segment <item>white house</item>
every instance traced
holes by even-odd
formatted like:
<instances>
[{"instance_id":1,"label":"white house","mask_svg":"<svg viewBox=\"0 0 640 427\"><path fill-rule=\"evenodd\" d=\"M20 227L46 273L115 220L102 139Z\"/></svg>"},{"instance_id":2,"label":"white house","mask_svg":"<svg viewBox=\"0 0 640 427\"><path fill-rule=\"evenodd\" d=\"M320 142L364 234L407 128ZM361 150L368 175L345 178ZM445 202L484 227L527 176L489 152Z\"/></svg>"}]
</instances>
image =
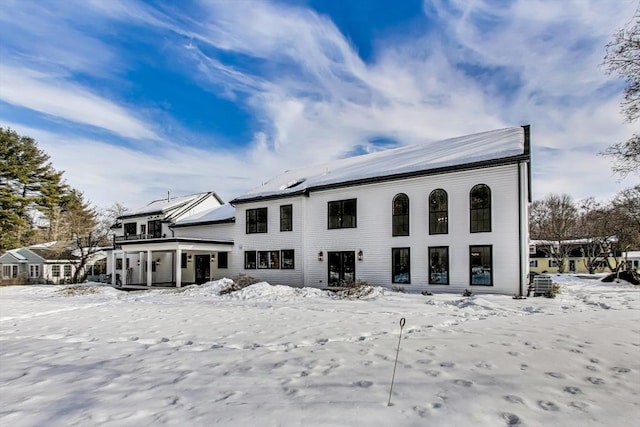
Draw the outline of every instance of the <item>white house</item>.
<instances>
[{"instance_id":1,"label":"white house","mask_svg":"<svg viewBox=\"0 0 640 427\"><path fill-rule=\"evenodd\" d=\"M200 233L185 231L182 236L173 229L184 221L192 221L194 230L202 229L196 225L199 218L207 223L206 216L231 213L231 217L222 219L222 223L233 220L233 209L229 209L214 192L204 192L187 196L157 200L118 218L118 223L114 228L114 249L109 256L108 271L112 273L112 284L133 287L158 285L173 286L192 283L203 283L211 278L211 270L216 268L215 255L219 253L225 253L231 250L233 243L231 236L225 236L221 230L216 237L207 237L207 230Z\"/></svg>"},{"instance_id":2,"label":"white house","mask_svg":"<svg viewBox=\"0 0 640 427\"><path fill-rule=\"evenodd\" d=\"M128 255L137 254L147 267L146 280L147 285L163 282L152 273L153 261L170 269L163 273L167 283L178 285L242 273L276 284L299 286L329 287L356 280L363 280L373 285L404 288L408 291L463 291L523 294L526 288L529 264L528 229L528 205L530 201L530 129L528 125L382 151L288 171L224 205L222 201L206 210L188 215L170 217L157 210L153 213L166 227L153 239L120 237L115 240ZM150 220L150 208L123 217L140 225ZM208 275L197 277L196 255L201 257L199 263ZM144 274L139 272L138 283L145 283ZM139 230L131 228L129 235L137 235Z\"/></svg>"}]
</instances>

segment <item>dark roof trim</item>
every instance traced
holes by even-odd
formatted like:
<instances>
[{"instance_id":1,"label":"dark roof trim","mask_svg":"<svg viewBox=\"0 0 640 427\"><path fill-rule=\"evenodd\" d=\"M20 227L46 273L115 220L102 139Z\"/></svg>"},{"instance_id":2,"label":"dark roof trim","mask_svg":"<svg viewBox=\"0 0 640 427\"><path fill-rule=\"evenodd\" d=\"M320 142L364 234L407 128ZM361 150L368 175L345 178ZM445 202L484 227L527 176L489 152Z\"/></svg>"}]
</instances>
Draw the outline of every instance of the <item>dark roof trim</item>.
<instances>
[{"instance_id":1,"label":"dark roof trim","mask_svg":"<svg viewBox=\"0 0 640 427\"><path fill-rule=\"evenodd\" d=\"M123 219L121 220L139 217L145 217L153 215L159 215L163 214L163 211L158 211L148 212L136 214L123 215L116 218L119 219Z\"/></svg>"},{"instance_id":2,"label":"dark roof trim","mask_svg":"<svg viewBox=\"0 0 640 427\"><path fill-rule=\"evenodd\" d=\"M520 155L465 164L431 169L370 178L366 178L329 184L309 187L308 189L292 193L280 194L275 194L264 196L257 196L248 198L231 200L230 204L239 204L294 197L302 195L308 195L313 191L320 191L383 182L394 181L404 179L448 173L452 172L472 170L517 163L524 161L530 162L530 155L528 151L528 138L525 138L525 150L524 154ZM525 136L528 135L527 128L525 127Z\"/></svg>"},{"instance_id":3,"label":"dark roof trim","mask_svg":"<svg viewBox=\"0 0 640 427\"><path fill-rule=\"evenodd\" d=\"M176 224L170 225L170 228L182 228L191 226L210 225L229 223L235 223L235 217L232 218L225 219L219 220L197 221L195 221L190 223L180 224Z\"/></svg>"},{"instance_id":4,"label":"dark roof trim","mask_svg":"<svg viewBox=\"0 0 640 427\"><path fill-rule=\"evenodd\" d=\"M523 125L522 127L524 130L524 155L528 156L527 162L528 164L528 174L527 179L528 183L528 202L531 203L532 201L532 191L531 162L530 158L531 153L530 148L530 125Z\"/></svg>"},{"instance_id":5,"label":"dark roof trim","mask_svg":"<svg viewBox=\"0 0 640 427\"><path fill-rule=\"evenodd\" d=\"M145 239L139 240L119 241L118 245L122 246L129 245L150 244L157 243L206 243L228 245L234 245L234 241L222 241L205 239L191 238L187 238L176 237L172 238L167 238Z\"/></svg>"}]
</instances>

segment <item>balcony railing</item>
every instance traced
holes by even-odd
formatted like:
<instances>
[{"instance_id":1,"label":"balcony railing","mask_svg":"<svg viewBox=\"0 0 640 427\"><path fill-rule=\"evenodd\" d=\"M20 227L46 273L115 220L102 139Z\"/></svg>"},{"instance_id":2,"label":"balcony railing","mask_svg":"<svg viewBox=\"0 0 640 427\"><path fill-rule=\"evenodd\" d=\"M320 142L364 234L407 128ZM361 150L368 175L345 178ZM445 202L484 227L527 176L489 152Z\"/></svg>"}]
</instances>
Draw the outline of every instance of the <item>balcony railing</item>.
<instances>
[{"instance_id":1,"label":"balcony railing","mask_svg":"<svg viewBox=\"0 0 640 427\"><path fill-rule=\"evenodd\" d=\"M114 236L114 241L117 242L125 241L138 240L143 240L157 238L161 238L161 236L157 235L158 236L147 234L128 234L130 235L120 236Z\"/></svg>"}]
</instances>

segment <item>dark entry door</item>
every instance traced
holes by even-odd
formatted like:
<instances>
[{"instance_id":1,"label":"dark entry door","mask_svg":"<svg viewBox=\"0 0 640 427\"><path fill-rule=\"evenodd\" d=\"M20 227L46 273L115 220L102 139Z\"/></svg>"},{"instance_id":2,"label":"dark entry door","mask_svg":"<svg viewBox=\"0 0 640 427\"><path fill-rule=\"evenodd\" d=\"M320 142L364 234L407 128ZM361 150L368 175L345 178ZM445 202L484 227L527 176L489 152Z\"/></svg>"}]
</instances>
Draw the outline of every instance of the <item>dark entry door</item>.
<instances>
[{"instance_id":1,"label":"dark entry door","mask_svg":"<svg viewBox=\"0 0 640 427\"><path fill-rule=\"evenodd\" d=\"M210 280L210 255L195 255L195 278L196 284L201 284L206 282Z\"/></svg>"},{"instance_id":2,"label":"dark entry door","mask_svg":"<svg viewBox=\"0 0 640 427\"><path fill-rule=\"evenodd\" d=\"M329 278L328 282L329 286L340 286L342 282L350 283L355 281L355 252L351 251L338 251L334 252L328 252L328 272Z\"/></svg>"}]
</instances>

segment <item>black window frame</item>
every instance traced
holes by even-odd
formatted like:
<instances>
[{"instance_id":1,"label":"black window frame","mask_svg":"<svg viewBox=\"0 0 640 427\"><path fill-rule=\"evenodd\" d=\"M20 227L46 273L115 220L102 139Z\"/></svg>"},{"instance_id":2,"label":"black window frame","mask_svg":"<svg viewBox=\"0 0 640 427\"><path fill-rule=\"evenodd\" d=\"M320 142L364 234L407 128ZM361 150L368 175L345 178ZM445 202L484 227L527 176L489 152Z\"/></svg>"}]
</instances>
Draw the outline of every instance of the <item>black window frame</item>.
<instances>
[{"instance_id":1,"label":"black window frame","mask_svg":"<svg viewBox=\"0 0 640 427\"><path fill-rule=\"evenodd\" d=\"M410 201L408 196L404 193L400 193L395 195L392 201L392 237L401 236L410 236Z\"/></svg>"},{"instance_id":2,"label":"black window frame","mask_svg":"<svg viewBox=\"0 0 640 427\"><path fill-rule=\"evenodd\" d=\"M411 258L410 247L400 247L396 248L392 248L392 256L391 260L392 264L392 274L391 279L392 283L397 284L411 284ZM397 276L404 274L404 271L398 271L398 268L402 269L402 251L406 251L406 269L407 281L401 281L395 280ZM397 265L396 261L401 262Z\"/></svg>"},{"instance_id":3,"label":"black window frame","mask_svg":"<svg viewBox=\"0 0 640 427\"><path fill-rule=\"evenodd\" d=\"M135 222L131 222L127 223L123 223L123 231L125 236L134 235L138 234L137 233L137 223Z\"/></svg>"},{"instance_id":4,"label":"black window frame","mask_svg":"<svg viewBox=\"0 0 640 427\"><path fill-rule=\"evenodd\" d=\"M295 269L295 253L294 249L283 249L282 251L281 249L281 254L280 261L281 269Z\"/></svg>"},{"instance_id":5,"label":"black window frame","mask_svg":"<svg viewBox=\"0 0 640 427\"><path fill-rule=\"evenodd\" d=\"M155 238L161 238L162 236L162 221L160 220L149 220L147 223L147 233L150 237Z\"/></svg>"},{"instance_id":6,"label":"black window frame","mask_svg":"<svg viewBox=\"0 0 640 427\"><path fill-rule=\"evenodd\" d=\"M429 246L428 249L428 275L429 273L428 282L431 285L450 285L450 259L449 261L450 254L448 246ZM439 258L443 249L447 260L443 263L441 261L439 265L444 264L444 269L438 268L439 271L435 271L435 264L433 260L435 254L437 253ZM435 276L440 274L446 271L446 280L443 282L434 280L434 277L442 277L440 276Z\"/></svg>"},{"instance_id":7,"label":"black window frame","mask_svg":"<svg viewBox=\"0 0 640 427\"><path fill-rule=\"evenodd\" d=\"M262 207L260 208L246 209L246 234L268 233L268 207Z\"/></svg>"},{"instance_id":8,"label":"black window frame","mask_svg":"<svg viewBox=\"0 0 640 427\"><path fill-rule=\"evenodd\" d=\"M469 282L470 286L493 286L494 281L493 280L494 276L493 267L493 245L469 245ZM488 254L489 260L488 264L489 266L489 283L474 283L474 275L478 276L478 272L474 273L474 268L481 268L481 272L485 273L487 269L486 266L487 262L482 262L482 265L478 266L477 264L474 264L474 252L479 252L482 250L488 250Z\"/></svg>"},{"instance_id":9,"label":"black window frame","mask_svg":"<svg viewBox=\"0 0 640 427\"><path fill-rule=\"evenodd\" d=\"M443 189L439 188L434 190L430 193L428 202L429 206L429 235L448 234L448 193ZM444 196L440 199L436 201L436 196Z\"/></svg>"},{"instance_id":10,"label":"black window frame","mask_svg":"<svg viewBox=\"0 0 640 427\"><path fill-rule=\"evenodd\" d=\"M280 250L267 250L265 251L257 251L257 269L280 269ZM266 264L262 262L266 260Z\"/></svg>"},{"instance_id":11,"label":"black window frame","mask_svg":"<svg viewBox=\"0 0 640 427\"><path fill-rule=\"evenodd\" d=\"M293 207L292 203L287 205L280 205L280 231L283 232L293 231Z\"/></svg>"},{"instance_id":12,"label":"black window frame","mask_svg":"<svg viewBox=\"0 0 640 427\"><path fill-rule=\"evenodd\" d=\"M188 257L187 253L183 252L181 254L181 269L186 269L188 264Z\"/></svg>"},{"instance_id":13,"label":"black window frame","mask_svg":"<svg viewBox=\"0 0 640 427\"><path fill-rule=\"evenodd\" d=\"M351 199L347 199L335 201L329 201L327 207L327 225L328 229L334 229L357 228L357 201L356 197ZM351 204L353 204L352 208L353 212L348 212ZM350 218L350 222L346 220Z\"/></svg>"},{"instance_id":14,"label":"black window frame","mask_svg":"<svg viewBox=\"0 0 640 427\"><path fill-rule=\"evenodd\" d=\"M490 187L485 184L478 184L473 187L469 193L470 230L471 233L490 232L492 231L491 223L492 221L492 196ZM483 190L485 194L480 194Z\"/></svg>"},{"instance_id":15,"label":"black window frame","mask_svg":"<svg viewBox=\"0 0 640 427\"><path fill-rule=\"evenodd\" d=\"M220 269L228 269L228 252L218 252L217 255L217 268Z\"/></svg>"},{"instance_id":16,"label":"black window frame","mask_svg":"<svg viewBox=\"0 0 640 427\"><path fill-rule=\"evenodd\" d=\"M116 264L115 269L118 270L122 270L123 268L123 258L116 258Z\"/></svg>"},{"instance_id":17,"label":"black window frame","mask_svg":"<svg viewBox=\"0 0 640 427\"><path fill-rule=\"evenodd\" d=\"M253 251L245 251L244 254L244 269L247 270L252 270L257 268L257 253L254 249Z\"/></svg>"},{"instance_id":18,"label":"black window frame","mask_svg":"<svg viewBox=\"0 0 640 427\"><path fill-rule=\"evenodd\" d=\"M61 277L61 266L57 264L55 264L51 266L51 273L52 277L58 278Z\"/></svg>"}]
</instances>

